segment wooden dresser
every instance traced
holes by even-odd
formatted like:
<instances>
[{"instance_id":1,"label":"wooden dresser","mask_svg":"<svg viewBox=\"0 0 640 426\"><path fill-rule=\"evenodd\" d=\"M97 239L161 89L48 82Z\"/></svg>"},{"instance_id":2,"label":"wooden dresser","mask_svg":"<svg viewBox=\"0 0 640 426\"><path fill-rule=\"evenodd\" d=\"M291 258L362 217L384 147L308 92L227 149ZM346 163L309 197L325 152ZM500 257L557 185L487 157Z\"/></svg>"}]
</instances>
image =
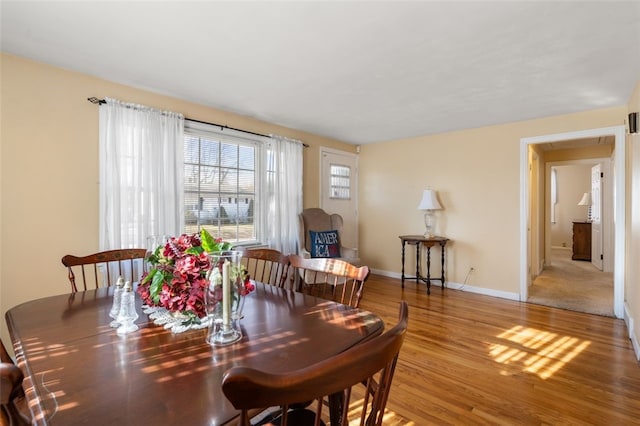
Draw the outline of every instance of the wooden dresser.
<instances>
[{"instance_id":1,"label":"wooden dresser","mask_svg":"<svg viewBox=\"0 0 640 426\"><path fill-rule=\"evenodd\" d=\"M581 222L573 221L573 251L572 260L580 260L591 261L591 222Z\"/></svg>"}]
</instances>

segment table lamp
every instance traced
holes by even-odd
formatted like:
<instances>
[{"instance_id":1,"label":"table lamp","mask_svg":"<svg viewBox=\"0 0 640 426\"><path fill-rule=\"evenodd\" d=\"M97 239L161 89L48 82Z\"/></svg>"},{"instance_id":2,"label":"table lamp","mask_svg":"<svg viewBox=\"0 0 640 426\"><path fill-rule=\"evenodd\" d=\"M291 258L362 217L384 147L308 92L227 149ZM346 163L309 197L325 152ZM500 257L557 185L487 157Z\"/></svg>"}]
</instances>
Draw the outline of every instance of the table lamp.
<instances>
[{"instance_id":1,"label":"table lamp","mask_svg":"<svg viewBox=\"0 0 640 426\"><path fill-rule=\"evenodd\" d=\"M587 192L585 192L580 200L578 204L580 206L588 206L587 218L587 222L591 222L592 218L591 217L592 202L591 197L591 193Z\"/></svg>"},{"instance_id":2,"label":"table lamp","mask_svg":"<svg viewBox=\"0 0 640 426\"><path fill-rule=\"evenodd\" d=\"M426 231L424 236L430 238L434 237L435 221L434 210L439 210L443 208L438 201L436 191L428 189L423 191L422 199L417 209L426 211L424 215Z\"/></svg>"}]
</instances>

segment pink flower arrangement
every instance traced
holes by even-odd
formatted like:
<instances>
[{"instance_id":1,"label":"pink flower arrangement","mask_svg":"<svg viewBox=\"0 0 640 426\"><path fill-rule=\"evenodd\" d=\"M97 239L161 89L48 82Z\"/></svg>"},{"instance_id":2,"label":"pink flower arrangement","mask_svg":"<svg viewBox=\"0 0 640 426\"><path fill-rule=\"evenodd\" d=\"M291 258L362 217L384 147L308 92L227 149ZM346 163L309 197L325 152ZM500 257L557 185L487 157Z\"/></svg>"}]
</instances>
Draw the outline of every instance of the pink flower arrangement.
<instances>
[{"instance_id":1,"label":"pink flower arrangement","mask_svg":"<svg viewBox=\"0 0 640 426\"><path fill-rule=\"evenodd\" d=\"M220 238L214 239L204 228L200 234L189 235L185 234L172 238L163 246L159 246L148 256L147 260L151 266L149 272L143 277L137 290L142 299L143 303L149 306L161 306L172 312L180 312L189 316L191 321L197 321L207 315L204 297L209 282L206 277L211 265L209 258L209 252L231 249L231 245Z\"/></svg>"}]
</instances>

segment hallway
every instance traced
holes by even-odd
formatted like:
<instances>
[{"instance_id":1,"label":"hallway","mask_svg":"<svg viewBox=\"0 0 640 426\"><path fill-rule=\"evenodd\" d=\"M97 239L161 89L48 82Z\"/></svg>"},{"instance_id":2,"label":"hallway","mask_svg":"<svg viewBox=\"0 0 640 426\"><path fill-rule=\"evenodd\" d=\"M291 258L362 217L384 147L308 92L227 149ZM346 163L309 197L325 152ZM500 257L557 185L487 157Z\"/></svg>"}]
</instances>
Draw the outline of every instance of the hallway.
<instances>
[{"instance_id":1,"label":"hallway","mask_svg":"<svg viewBox=\"0 0 640 426\"><path fill-rule=\"evenodd\" d=\"M542 305L606 316L614 317L613 308L613 273L601 272L589 262L571 260L571 249L553 248L551 262L535 280L529 289L529 296L526 302Z\"/></svg>"}]
</instances>

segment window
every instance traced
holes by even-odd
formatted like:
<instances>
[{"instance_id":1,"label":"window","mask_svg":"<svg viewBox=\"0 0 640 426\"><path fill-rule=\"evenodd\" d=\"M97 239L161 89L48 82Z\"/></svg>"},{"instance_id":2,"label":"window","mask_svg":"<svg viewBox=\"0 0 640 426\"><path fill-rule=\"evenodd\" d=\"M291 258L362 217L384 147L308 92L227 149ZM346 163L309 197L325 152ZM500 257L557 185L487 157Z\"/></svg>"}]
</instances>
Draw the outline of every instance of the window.
<instances>
[{"instance_id":1,"label":"window","mask_svg":"<svg viewBox=\"0 0 640 426\"><path fill-rule=\"evenodd\" d=\"M341 199L350 200L350 167L344 165L332 164L330 166L330 198L335 199Z\"/></svg>"},{"instance_id":2,"label":"window","mask_svg":"<svg viewBox=\"0 0 640 426\"><path fill-rule=\"evenodd\" d=\"M257 207L256 190L258 186L260 141L236 136L226 129L224 133L215 132L213 126L189 123L185 126L184 147L184 227L186 233L194 233L205 227L213 236L218 236L229 242L243 244L257 242L260 229L256 229L255 211Z\"/></svg>"}]
</instances>

